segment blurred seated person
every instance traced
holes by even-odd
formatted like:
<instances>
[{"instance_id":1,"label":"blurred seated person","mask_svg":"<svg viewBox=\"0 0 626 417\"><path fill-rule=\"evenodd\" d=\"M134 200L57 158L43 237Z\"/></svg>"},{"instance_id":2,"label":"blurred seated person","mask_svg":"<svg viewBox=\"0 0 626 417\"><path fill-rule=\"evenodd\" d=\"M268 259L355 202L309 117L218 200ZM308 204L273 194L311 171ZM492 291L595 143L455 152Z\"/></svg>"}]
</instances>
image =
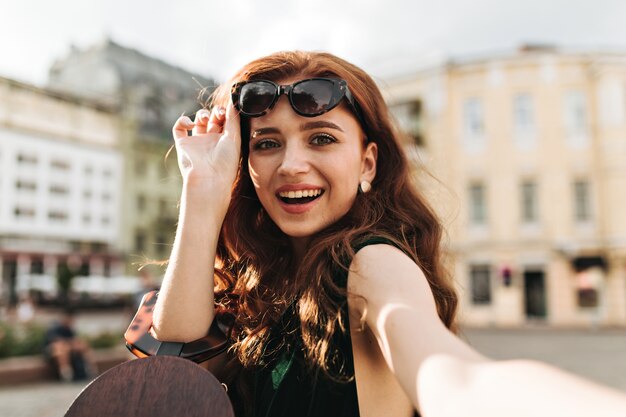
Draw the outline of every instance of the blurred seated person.
<instances>
[{"instance_id":1,"label":"blurred seated person","mask_svg":"<svg viewBox=\"0 0 626 417\"><path fill-rule=\"evenodd\" d=\"M74 328L74 321L75 315L73 311L68 309L64 313L60 321L55 321L46 332L44 342L44 356L54 365L61 380L65 382L78 381L93 377L96 375L94 363L89 345L83 340L79 339L76 335Z\"/></svg>"}]
</instances>

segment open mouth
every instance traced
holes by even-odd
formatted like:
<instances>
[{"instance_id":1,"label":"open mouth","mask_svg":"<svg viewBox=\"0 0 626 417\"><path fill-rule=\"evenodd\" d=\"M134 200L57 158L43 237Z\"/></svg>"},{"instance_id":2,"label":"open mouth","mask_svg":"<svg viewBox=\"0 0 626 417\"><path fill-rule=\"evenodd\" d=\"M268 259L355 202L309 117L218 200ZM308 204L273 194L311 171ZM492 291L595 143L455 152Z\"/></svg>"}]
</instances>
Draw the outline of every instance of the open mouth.
<instances>
[{"instance_id":1,"label":"open mouth","mask_svg":"<svg viewBox=\"0 0 626 417\"><path fill-rule=\"evenodd\" d=\"M292 205L305 204L311 202L317 199L323 195L324 191L323 189L319 189L315 190L310 190L294 191L282 192L278 193L278 198L283 202L287 204L294 204Z\"/></svg>"}]
</instances>

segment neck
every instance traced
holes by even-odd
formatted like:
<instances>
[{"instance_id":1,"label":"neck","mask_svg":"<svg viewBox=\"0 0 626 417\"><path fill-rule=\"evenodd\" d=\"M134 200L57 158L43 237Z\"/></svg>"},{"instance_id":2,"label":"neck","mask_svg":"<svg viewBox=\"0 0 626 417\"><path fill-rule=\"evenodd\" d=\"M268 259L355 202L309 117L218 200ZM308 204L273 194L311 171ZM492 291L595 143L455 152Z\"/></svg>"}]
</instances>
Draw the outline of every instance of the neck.
<instances>
[{"instance_id":1,"label":"neck","mask_svg":"<svg viewBox=\"0 0 626 417\"><path fill-rule=\"evenodd\" d=\"M296 257L297 264L300 264L306 253L308 246L310 242L310 237L301 237L297 238L292 236L291 241L292 245L295 257Z\"/></svg>"}]
</instances>

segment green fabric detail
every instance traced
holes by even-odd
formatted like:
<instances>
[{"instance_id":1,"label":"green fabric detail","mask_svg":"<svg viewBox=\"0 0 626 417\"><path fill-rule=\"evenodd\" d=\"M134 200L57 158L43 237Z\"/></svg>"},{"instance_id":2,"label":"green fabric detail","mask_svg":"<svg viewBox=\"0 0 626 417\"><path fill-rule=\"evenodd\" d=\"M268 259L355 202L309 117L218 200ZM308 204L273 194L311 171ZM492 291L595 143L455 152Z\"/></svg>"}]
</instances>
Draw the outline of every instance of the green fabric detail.
<instances>
[{"instance_id":1,"label":"green fabric detail","mask_svg":"<svg viewBox=\"0 0 626 417\"><path fill-rule=\"evenodd\" d=\"M291 366L292 362L293 362L294 354L289 355L286 353L280 357L271 373L272 385L274 390L277 390Z\"/></svg>"}]
</instances>

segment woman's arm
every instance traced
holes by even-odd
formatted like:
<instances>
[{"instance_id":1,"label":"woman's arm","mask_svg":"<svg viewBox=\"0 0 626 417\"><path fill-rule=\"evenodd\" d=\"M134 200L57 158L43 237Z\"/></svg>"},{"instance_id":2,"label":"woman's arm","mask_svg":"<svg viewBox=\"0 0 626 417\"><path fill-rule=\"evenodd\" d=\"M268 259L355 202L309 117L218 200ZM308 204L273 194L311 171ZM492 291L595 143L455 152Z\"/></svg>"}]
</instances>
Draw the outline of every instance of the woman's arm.
<instances>
[{"instance_id":1,"label":"woman's arm","mask_svg":"<svg viewBox=\"0 0 626 417\"><path fill-rule=\"evenodd\" d=\"M153 333L157 339L167 341L189 342L205 336L214 316L214 265L219 234L230 200L232 186L238 169L240 140L239 119L231 105L225 115L214 109L209 118L206 111L199 111L194 124L188 117L180 117L173 129L180 171L183 177L183 189L181 197L179 220L173 248L154 312ZM187 130L193 128L193 135L188 137Z\"/></svg>"},{"instance_id":2,"label":"woman's arm","mask_svg":"<svg viewBox=\"0 0 626 417\"><path fill-rule=\"evenodd\" d=\"M543 364L531 361L493 362L481 355L459 339L446 328L438 317L433 296L424 274L414 262L398 249L388 245L371 245L360 250L354 258L348 280L350 314L362 317L373 332L388 365L416 408L426 417L481 416L526 416L583 415L623 416L626 409L626 396ZM604 414L596 412L604 406Z\"/></svg>"},{"instance_id":3,"label":"woman's arm","mask_svg":"<svg viewBox=\"0 0 626 417\"><path fill-rule=\"evenodd\" d=\"M418 391L422 401L421 408L425 416L443 417L464 416L470 415L519 417L528 416L551 416L586 417L590 416L619 417L626 415L626 396L622 393L589 381L540 362L529 360L515 360L472 364L450 355L441 354L432 356L423 363L418 378Z\"/></svg>"}]
</instances>

